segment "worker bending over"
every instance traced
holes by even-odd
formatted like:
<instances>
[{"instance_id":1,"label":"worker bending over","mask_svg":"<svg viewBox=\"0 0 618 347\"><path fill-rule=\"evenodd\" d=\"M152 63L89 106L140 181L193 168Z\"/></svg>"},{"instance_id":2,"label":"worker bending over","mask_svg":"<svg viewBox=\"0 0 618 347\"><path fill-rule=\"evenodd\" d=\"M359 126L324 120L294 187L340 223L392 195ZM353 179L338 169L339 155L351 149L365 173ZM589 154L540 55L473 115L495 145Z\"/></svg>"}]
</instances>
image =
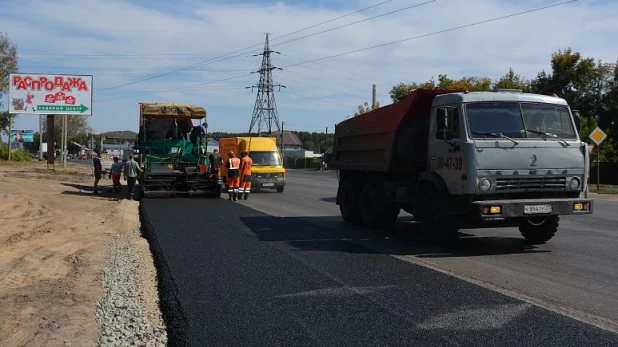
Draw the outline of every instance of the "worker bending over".
<instances>
[{"instance_id":1,"label":"worker bending over","mask_svg":"<svg viewBox=\"0 0 618 347\"><path fill-rule=\"evenodd\" d=\"M251 184L251 174L252 160L249 155L248 151L244 150L241 151L240 176L240 191L241 197L247 200L250 192Z\"/></svg>"},{"instance_id":2,"label":"worker bending over","mask_svg":"<svg viewBox=\"0 0 618 347\"><path fill-rule=\"evenodd\" d=\"M240 171L240 159L235 156L233 151L229 151L229 158L226 163L226 167L228 170L227 180L228 182L228 190L229 200L233 200L236 201L238 196L239 191Z\"/></svg>"}]
</instances>

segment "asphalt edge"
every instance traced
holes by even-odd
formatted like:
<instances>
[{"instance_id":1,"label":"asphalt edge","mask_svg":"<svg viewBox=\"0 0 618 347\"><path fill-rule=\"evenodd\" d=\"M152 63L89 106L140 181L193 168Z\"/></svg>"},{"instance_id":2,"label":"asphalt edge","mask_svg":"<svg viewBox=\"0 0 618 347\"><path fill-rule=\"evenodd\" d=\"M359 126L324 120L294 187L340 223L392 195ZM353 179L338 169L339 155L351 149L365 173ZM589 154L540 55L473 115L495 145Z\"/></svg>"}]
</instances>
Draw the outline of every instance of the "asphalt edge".
<instances>
[{"instance_id":1,"label":"asphalt edge","mask_svg":"<svg viewBox=\"0 0 618 347\"><path fill-rule=\"evenodd\" d=\"M160 246L160 243L153 226L150 221L143 202L139 203L139 216L141 224L141 234L148 242L156 270L160 309L166 326L168 341L168 346L190 346L186 334L186 329L188 322L185 314L178 298L178 289L174 278L171 273L170 268Z\"/></svg>"}]
</instances>

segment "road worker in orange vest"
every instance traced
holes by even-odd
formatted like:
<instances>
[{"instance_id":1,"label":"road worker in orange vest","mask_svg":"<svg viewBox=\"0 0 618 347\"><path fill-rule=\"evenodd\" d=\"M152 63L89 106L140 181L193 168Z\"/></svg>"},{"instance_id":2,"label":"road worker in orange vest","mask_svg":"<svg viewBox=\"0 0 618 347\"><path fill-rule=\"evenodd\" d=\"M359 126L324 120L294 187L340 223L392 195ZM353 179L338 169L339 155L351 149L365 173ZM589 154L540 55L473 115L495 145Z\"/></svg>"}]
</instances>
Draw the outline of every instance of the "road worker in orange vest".
<instances>
[{"instance_id":1,"label":"road worker in orange vest","mask_svg":"<svg viewBox=\"0 0 618 347\"><path fill-rule=\"evenodd\" d=\"M247 200L250 192L251 184L251 174L252 160L249 155L248 151L245 150L241 151L240 178L240 198Z\"/></svg>"},{"instance_id":2,"label":"road worker in orange vest","mask_svg":"<svg viewBox=\"0 0 618 347\"><path fill-rule=\"evenodd\" d=\"M229 158L226 163L226 167L228 171L227 179L229 200L237 201L239 191L240 171L240 159L236 157L233 151L229 151Z\"/></svg>"}]
</instances>

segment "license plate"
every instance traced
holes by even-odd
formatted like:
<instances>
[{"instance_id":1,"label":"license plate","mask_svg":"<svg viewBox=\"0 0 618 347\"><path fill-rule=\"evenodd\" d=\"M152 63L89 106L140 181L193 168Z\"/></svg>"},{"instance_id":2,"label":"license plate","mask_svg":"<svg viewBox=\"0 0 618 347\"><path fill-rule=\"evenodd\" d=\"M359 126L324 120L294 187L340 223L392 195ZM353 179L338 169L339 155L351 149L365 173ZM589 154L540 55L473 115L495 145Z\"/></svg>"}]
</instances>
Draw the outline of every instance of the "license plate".
<instances>
[{"instance_id":1,"label":"license plate","mask_svg":"<svg viewBox=\"0 0 618 347\"><path fill-rule=\"evenodd\" d=\"M552 205L528 205L524 206L524 213L527 214L542 214L551 213L552 211Z\"/></svg>"},{"instance_id":2,"label":"license plate","mask_svg":"<svg viewBox=\"0 0 618 347\"><path fill-rule=\"evenodd\" d=\"M274 183L264 183L263 186L266 187L270 187L274 186Z\"/></svg>"}]
</instances>

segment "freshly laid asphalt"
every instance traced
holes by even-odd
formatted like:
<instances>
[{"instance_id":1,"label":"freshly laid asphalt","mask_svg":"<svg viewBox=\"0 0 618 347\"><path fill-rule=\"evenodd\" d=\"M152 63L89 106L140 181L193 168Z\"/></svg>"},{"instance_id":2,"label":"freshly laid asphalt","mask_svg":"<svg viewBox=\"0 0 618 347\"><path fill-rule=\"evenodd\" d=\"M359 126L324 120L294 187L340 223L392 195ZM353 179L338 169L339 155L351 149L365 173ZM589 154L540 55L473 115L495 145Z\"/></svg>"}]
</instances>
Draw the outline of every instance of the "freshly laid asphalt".
<instances>
[{"instance_id":1,"label":"freshly laid asphalt","mask_svg":"<svg viewBox=\"0 0 618 347\"><path fill-rule=\"evenodd\" d=\"M168 327L169 345L212 346L545 346L618 346L618 335L434 270L395 257L362 244L379 235L382 243L401 242L384 235L348 226L335 217L312 215L293 217L276 217L248 207L261 201L256 192L249 201L235 202L219 199L147 199L142 201L141 209L144 232L149 239L158 269L162 306ZM290 192L269 195L270 201ZM281 210L285 211L290 203L281 202Z\"/></svg>"}]
</instances>

